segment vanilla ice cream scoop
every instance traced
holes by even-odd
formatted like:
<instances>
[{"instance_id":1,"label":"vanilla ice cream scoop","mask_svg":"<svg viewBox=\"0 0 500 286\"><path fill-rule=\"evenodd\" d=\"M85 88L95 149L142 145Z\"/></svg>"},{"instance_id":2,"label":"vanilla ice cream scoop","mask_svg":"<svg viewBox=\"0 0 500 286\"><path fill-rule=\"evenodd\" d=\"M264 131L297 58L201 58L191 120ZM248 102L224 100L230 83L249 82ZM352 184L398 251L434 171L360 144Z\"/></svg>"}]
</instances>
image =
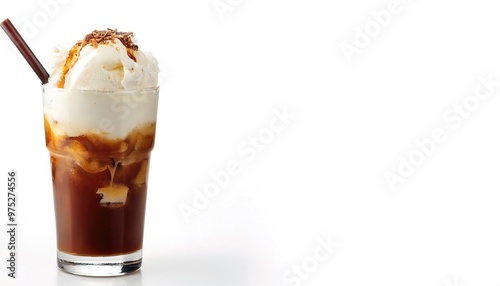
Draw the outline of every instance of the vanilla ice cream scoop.
<instances>
[{"instance_id":1,"label":"vanilla ice cream scoop","mask_svg":"<svg viewBox=\"0 0 500 286\"><path fill-rule=\"evenodd\" d=\"M62 48L56 48L52 54L49 63L49 71L51 75L49 79L49 85L67 89L84 90L116 90L125 89L130 90L156 87L158 83L158 63L151 53L141 51L134 41L132 33L119 32L115 30L109 29L105 30L96 30L86 36L83 40L79 41L69 50Z\"/></svg>"}]
</instances>

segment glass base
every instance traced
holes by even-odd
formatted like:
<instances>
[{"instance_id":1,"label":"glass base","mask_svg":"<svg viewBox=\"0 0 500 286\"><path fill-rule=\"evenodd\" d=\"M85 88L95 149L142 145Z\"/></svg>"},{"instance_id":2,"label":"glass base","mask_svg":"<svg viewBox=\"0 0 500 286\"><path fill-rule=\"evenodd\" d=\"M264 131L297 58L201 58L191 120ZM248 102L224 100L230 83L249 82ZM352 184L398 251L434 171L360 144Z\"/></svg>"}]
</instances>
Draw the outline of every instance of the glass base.
<instances>
[{"instance_id":1,"label":"glass base","mask_svg":"<svg viewBox=\"0 0 500 286\"><path fill-rule=\"evenodd\" d=\"M87 256L80 256L72 255L59 251L57 252L58 267L62 270L69 273L78 275L102 277L105 276L118 276L127 274L139 270L142 264L142 250L130 254L114 256L95 257Z\"/></svg>"}]
</instances>

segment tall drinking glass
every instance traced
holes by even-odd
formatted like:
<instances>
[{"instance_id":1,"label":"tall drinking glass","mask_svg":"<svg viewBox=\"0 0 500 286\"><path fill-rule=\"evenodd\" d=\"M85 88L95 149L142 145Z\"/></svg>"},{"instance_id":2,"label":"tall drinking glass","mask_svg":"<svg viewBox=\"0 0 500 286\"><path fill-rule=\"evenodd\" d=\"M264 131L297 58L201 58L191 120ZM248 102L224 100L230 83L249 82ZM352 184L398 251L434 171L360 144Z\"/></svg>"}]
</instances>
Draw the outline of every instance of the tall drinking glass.
<instances>
[{"instance_id":1,"label":"tall drinking glass","mask_svg":"<svg viewBox=\"0 0 500 286\"><path fill-rule=\"evenodd\" d=\"M43 91L44 123L47 147L50 153L57 237L57 259L59 268L69 273L92 276L112 276L125 274L140 269L142 262L143 236L150 155L154 145L159 88L153 88L140 90L84 91L57 88L44 85Z\"/></svg>"}]
</instances>

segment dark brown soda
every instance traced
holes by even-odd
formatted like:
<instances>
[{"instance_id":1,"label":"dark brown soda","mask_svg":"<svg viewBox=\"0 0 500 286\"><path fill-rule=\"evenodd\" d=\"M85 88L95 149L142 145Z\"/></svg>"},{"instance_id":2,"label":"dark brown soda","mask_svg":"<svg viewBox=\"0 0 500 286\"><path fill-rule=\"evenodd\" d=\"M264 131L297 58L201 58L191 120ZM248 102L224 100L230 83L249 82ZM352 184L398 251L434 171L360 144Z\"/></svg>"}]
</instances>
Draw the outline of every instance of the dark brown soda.
<instances>
[{"instance_id":1,"label":"dark brown soda","mask_svg":"<svg viewBox=\"0 0 500 286\"><path fill-rule=\"evenodd\" d=\"M147 189L147 179L150 154L154 144L155 124L134 129L126 138L120 139L108 140L104 135L91 133L75 137L53 134L52 129L58 123L45 121L47 145L51 155L52 178L56 220L58 249L68 254L84 256L110 256L128 254L142 249L144 223ZM98 190L111 186L123 186L128 188L125 201L116 203L102 203L103 195Z\"/></svg>"}]
</instances>

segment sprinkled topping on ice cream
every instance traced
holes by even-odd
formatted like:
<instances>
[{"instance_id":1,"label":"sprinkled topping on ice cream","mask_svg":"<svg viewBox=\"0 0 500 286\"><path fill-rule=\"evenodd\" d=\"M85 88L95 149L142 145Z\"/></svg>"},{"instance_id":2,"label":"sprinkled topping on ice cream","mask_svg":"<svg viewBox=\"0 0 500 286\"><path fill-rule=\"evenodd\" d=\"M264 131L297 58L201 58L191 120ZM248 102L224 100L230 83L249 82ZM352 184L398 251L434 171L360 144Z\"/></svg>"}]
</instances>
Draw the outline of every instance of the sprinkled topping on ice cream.
<instances>
[{"instance_id":1,"label":"sprinkled topping on ice cream","mask_svg":"<svg viewBox=\"0 0 500 286\"><path fill-rule=\"evenodd\" d=\"M55 49L51 57L49 65L50 78L49 85L67 89L90 90L141 89L155 87L158 83L158 62L150 53L141 51L134 41L133 32L121 32L111 29L105 30L95 30L76 43L70 50L62 49Z\"/></svg>"}]
</instances>

